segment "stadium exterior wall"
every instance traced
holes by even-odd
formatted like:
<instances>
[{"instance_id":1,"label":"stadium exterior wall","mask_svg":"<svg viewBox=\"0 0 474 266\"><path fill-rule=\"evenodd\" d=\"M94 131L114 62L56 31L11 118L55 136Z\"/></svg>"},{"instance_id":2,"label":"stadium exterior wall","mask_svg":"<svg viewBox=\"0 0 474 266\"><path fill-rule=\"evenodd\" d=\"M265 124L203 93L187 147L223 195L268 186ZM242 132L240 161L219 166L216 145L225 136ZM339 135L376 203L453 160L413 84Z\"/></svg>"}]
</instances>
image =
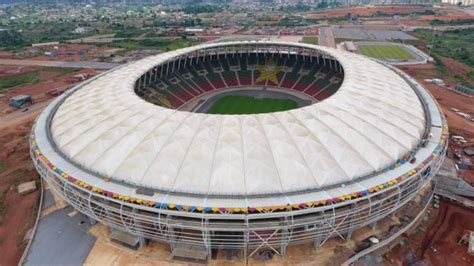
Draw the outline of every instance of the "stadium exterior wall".
<instances>
[{"instance_id":1,"label":"stadium exterior wall","mask_svg":"<svg viewBox=\"0 0 474 266\"><path fill-rule=\"evenodd\" d=\"M305 206L299 209L289 205L279 211L232 213L212 213L204 211L188 212L155 206L139 201L132 203L117 197L114 197L83 184L80 180L71 179L69 175L60 170L61 166L52 164L55 158L54 148L46 129L49 125L54 108L61 103L61 97L47 107L34 124L30 138L31 156L37 170L45 181L74 208L95 220L145 239L152 239L169 243L172 250L179 244L190 244L204 247L210 255L212 248L231 249L243 249L249 257L262 248L272 249L277 253L283 255L288 245L312 242L318 247L322 246L330 237L337 236L348 240L354 230L376 222L397 210L416 196L422 187L429 183L438 170L443 160L446 149L447 126L438 106L430 94L412 79L404 74L391 68L406 80L417 93L425 108L425 113L430 117L429 121L436 120L441 124L434 125L438 139L426 147L430 156L425 160L417 163L417 170L391 184L355 197L316 206ZM47 158L44 152L54 155ZM80 89L80 85L73 90Z\"/></svg>"}]
</instances>

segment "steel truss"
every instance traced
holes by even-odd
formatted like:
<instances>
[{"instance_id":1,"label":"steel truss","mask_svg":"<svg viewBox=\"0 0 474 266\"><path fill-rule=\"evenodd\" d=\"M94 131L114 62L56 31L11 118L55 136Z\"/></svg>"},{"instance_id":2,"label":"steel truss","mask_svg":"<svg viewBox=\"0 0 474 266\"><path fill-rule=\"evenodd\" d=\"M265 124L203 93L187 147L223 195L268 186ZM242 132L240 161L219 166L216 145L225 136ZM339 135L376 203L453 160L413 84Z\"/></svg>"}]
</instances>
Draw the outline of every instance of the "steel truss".
<instances>
[{"instance_id":1,"label":"steel truss","mask_svg":"<svg viewBox=\"0 0 474 266\"><path fill-rule=\"evenodd\" d=\"M359 198L336 204L307 209L268 213L242 214L224 214L192 213L168 210L133 204L100 195L68 181L47 167L35 154L31 153L35 166L40 174L52 188L77 210L95 220L112 227L146 239L152 239L169 243L172 249L178 244L188 244L202 246L210 253L212 249L243 249L245 253L251 256L262 249L269 249L277 254L284 255L288 245L300 244L314 241L316 247L321 247L330 238L336 236L344 240L348 238L353 231L365 226L372 224L396 211L416 196L422 186L428 183L439 168L444 158L440 156L423 170L416 175L384 190Z\"/></svg>"}]
</instances>

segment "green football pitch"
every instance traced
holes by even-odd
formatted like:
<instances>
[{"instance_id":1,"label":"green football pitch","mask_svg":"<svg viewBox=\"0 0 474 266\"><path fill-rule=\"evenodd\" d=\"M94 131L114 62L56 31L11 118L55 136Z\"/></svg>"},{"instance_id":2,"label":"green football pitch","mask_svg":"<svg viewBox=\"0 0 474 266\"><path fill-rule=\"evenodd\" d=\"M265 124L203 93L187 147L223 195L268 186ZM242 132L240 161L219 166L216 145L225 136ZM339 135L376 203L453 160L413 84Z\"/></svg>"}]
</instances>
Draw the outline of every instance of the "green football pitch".
<instances>
[{"instance_id":1,"label":"green football pitch","mask_svg":"<svg viewBox=\"0 0 474 266\"><path fill-rule=\"evenodd\" d=\"M297 108L297 104L295 101L287 99L258 98L246 96L224 96L215 102L213 106L209 109L208 113L213 114L249 114L266 113L287 110Z\"/></svg>"},{"instance_id":2,"label":"green football pitch","mask_svg":"<svg viewBox=\"0 0 474 266\"><path fill-rule=\"evenodd\" d=\"M363 54L370 57L381 59L391 59L408 60L412 60L416 58L402 47L394 45L358 45L358 47Z\"/></svg>"}]
</instances>

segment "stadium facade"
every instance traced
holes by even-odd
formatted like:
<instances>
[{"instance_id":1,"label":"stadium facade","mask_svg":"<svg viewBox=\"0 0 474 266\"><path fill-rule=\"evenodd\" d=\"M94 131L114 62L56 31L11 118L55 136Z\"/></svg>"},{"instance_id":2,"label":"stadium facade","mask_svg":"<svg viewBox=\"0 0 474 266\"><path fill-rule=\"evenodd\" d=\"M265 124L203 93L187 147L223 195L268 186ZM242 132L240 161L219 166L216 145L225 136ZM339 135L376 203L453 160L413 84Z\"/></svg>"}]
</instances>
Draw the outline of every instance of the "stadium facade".
<instances>
[{"instance_id":1,"label":"stadium facade","mask_svg":"<svg viewBox=\"0 0 474 266\"><path fill-rule=\"evenodd\" d=\"M229 42L199 45L150 57L113 69L81 84L59 97L44 110L35 122L30 139L32 158L38 171L51 187L76 209L97 221L140 237L169 243L172 250L182 245L200 246L210 254L212 249L243 249L248 256L262 249L270 249L283 255L288 245L312 242L319 248L331 237L349 238L353 231L376 222L397 210L411 200L431 181L443 160L446 147L447 126L439 107L431 95L413 79L396 69L362 56L319 46L279 42ZM207 95L239 89L284 91L311 100L311 104L289 111L248 115L216 115L194 112L187 102L201 104ZM281 86L286 78L292 79L288 86ZM313 81L300 85L309 76Z\"/></svg>"}]
</instances>

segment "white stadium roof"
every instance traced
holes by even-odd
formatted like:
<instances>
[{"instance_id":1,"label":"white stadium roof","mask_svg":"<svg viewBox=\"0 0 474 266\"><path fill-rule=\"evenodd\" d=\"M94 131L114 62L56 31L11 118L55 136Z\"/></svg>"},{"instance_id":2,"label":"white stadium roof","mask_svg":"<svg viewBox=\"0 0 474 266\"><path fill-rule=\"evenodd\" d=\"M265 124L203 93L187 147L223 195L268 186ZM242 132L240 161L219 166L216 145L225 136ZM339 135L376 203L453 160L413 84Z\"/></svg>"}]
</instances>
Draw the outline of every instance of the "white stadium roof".
<instances>
[{"instance_id":1,"label":"white stadium roof","mask_svg":"<svg viewBox=\"0 0 474 266\"><path fill-rule=\"evenodd\" d=\"M341 64L344 70L343 84L335 94L322 102L289 111L254 115L215 115L186 112L164 108L147 102L134 93L134 82L145 72L168 58L209 47L231 45L236 43L207 44L195 46L147 58L116 69L90 82L65 99L56 111L51 124L52 137L58 148L74 162L91 171L133 185L166 191L210 195L247 195L278 194L320 188L351 181L386 168L413 149L419 142L425 130L425 118L422 104L413 90L405 80L388 68L363 56L312 45L270 42L273 44L283 44L317 49L329 54Z\"/></svg>"}]
</instances>

